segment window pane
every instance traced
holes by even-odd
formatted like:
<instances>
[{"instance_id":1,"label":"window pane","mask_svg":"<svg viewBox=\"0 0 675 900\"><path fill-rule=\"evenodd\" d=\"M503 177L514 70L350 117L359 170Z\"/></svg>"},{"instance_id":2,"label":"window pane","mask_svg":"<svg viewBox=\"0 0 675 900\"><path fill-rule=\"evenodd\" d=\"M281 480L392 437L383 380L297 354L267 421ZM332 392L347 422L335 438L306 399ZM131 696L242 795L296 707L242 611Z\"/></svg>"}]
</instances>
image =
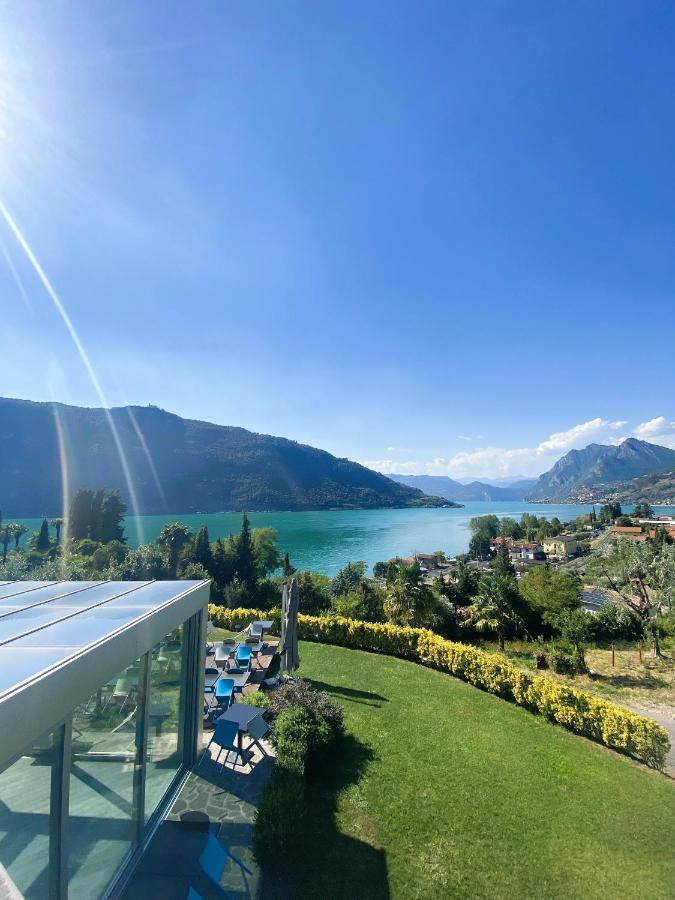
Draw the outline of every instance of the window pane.
<instances>
[{"instance_id":1,"label":"window pane","mask_svg":"<svg viewBox=\"0 0 675 900\"><path fill-rule=\"evenodd\" d=\"M0 774L0 861L18 888L28 900L47 897L49 893L48 877L51 776L54 752L52 734L40 741Z\"/></svg>"},{"instance_id":2,"label":"window pane","mask_svg":"<svg viewBox=\"0 0 675 900\"><path fill-rule=\"evenodd\" d=\"M134 821L133 796L134 767L137 755L136 729L140 721L140 659L93 693L87 702L75 709L73 716L73 751L70 782L69 833L69 893L71 897L98 898L107 886L123 859L135 842L136 826Z\"/></svg>"},{"instance_id":3,"label":"window pane","mask_svg":"<svg viewBox=\"0 0 675 900\"><path fill-rule=\"evenodd\" d=\"M151 666L148 726L148 747L145 804L146 819L152 815L181 766L183 753L181 732L184 724L182 691L185 647L184 630L182 625L154 647L151 653Z\"/></svg>"}]
</instances>

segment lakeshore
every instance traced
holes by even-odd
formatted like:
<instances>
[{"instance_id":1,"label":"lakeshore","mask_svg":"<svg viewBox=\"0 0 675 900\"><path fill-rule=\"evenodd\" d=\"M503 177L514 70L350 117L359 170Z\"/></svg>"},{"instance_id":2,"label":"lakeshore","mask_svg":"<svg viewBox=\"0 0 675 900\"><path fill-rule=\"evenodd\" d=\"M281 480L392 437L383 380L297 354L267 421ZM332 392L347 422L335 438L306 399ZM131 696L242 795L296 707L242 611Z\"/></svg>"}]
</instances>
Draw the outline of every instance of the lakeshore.
<instances>
[{"instance_id":1,"label":"lakeshore","mask_svg":"<svg viewBox=\"0 0 675 900\"><path fill-rule=\"evenodd\" d=\"M253 527L273 527L279 532L279 547L283 553L288 552L295 567L333 575L350 560L364 560L371 569L375 562L393 557L442 549L450 556L467 551L470 537L469 522L472 517L490 514L519 518L525 512L567 521L590 511L593 504L549 504L518 501L472 501L459 508L325 510L309 512L254 512L249 515ZM125 517L125 534L130 547L156 540L162 527L168 522L180 521L195 530L203 524L207 525L212 540L238 532L241 524L241 513L200 513ZM40 529L41 518L19 520L29 528L29 534ZM659 513L675 513L675 507L661 507Z\"/></svg>"}]
</instances>

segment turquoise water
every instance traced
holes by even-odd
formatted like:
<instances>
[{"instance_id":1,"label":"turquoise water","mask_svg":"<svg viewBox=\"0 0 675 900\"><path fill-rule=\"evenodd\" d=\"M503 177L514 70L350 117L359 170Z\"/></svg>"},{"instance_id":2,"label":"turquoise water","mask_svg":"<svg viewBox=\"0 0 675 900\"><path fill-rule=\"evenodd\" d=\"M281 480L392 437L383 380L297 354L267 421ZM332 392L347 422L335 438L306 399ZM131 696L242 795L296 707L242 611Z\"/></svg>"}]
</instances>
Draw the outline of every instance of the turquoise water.
<instances>
[{"instance_id":1,"label":"turquoise water","mask_svg":"<svg viewBox=\"0 0 675 900\"><path fill-rule=\"evenodd\" d=\"M469 521L472 517L491 513L518 518L525 511L550 518L556 516L564 522L591 510L591 505L533 504L515 501L472 502L459 509L395 509L252 513L250 517L253 527L270 526L278 530L281 553L288 552L295 568L320 571L333 576L349 560L364 560L370 568L375 562L395 556L441 549L452 556L467 550L470 538ZM242 515L234 513L131 517L126 520L126 536L131 546L154 540L166 522L180 521L195 529L206 523L211 539L239 531ZM32 530L38 530L41 519L22 520ZM675 507L661 507L657 512L675 514Z\"/></svg>"}]
</instances>

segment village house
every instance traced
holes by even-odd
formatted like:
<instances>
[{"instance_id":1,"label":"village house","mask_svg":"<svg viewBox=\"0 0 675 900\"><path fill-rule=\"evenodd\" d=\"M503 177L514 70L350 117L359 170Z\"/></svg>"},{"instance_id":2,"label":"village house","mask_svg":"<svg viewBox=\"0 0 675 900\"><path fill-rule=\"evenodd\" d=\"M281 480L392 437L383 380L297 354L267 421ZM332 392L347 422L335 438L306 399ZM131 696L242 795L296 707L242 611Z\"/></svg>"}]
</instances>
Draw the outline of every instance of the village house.
<instances>
[{"instance_id":1,"label":"village house","mask_svg":"<svg viewBox=\"0 0 675 900\"><path fill-rule=\"evenodd\" d=\"M546 555L541 544L535 542L513 541L510 550L510 556L512 560L545 561Z\"/></svg>"},{"instance_id":2,"label":"village house","mask_svg":"<svg viewBox=\"0 0 675 900\"><path fill-rule=\"evenodd\" d=\"M438 559L435 555L426 553L417 553L416 558L421 568L428 571L439 569Z\"/></svg>"},{"instance_id":3,"label":"village house","mask_svg":"<svg viewBox=\"0 0 675 900\"><path fill-rule=\"evenodd\" d=\"M627 539L635 543L641 543L646 541L649 539L649 535L645 532L643 532L641 526L620 526L612 525L610 529L611 540L616 540L619 538Z\"/></svg>"},{"instance_id":4,"label":"village house","mask_svg":"<svg viewBox=\"0 0 675 900\"><path fill-rule=\"evenodd\" d=\"M542 544L544 552L548 555L559 557L571 557L577 552L578 548L577 538L573 535L566 535L562 534L552 538L548 538L543 540Z\"/></svg>"}]
</instances>

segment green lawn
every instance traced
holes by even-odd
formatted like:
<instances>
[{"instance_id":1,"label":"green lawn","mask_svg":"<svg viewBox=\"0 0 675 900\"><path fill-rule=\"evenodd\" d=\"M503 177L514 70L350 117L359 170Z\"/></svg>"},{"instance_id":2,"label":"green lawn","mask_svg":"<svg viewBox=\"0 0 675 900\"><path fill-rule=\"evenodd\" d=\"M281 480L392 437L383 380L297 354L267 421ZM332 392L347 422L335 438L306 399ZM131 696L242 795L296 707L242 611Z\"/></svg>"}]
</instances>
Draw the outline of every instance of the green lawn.
<instances>
[{"instance_id":1,"label":"green lawn","mask_svg":"<svg viewBox=\"0 0 675 900\"><path fill-rule=\"evenodd\" d=\"M348 737L340 755L324 766L309 798L310 840L304 850L295 885L269 886L269 895L308 897L472 897L546 898L593 897L672 897L675 891L675 782L444 674L402 660L324 645L301 643L301 674L344 704Z\"/></svg>"}]
</instances>

